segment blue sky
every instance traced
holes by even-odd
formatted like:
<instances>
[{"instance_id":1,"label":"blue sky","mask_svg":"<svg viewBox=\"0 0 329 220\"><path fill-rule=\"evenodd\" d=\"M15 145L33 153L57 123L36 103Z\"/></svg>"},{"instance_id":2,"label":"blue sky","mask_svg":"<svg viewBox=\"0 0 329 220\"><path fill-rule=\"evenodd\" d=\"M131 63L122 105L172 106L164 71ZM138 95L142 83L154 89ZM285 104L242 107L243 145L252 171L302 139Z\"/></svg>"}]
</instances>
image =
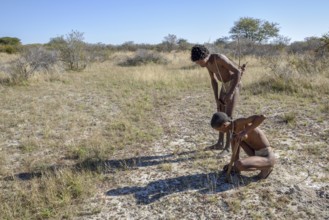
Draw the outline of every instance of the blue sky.
<instances>
[{"instance_id":1,"label":"blue sky","mask_svg":"<svg viewBox=\"0 0 329 220\"><path fill-rule=\"evenodd\" d=\"M291 38L291 41L299 41L312 36L319 37L329 32L329 0L212 0L0 0L1 11L0 16L0 37L6 36L19 38L23 44L40 43L47 43L52 38L66 35L74 30L84 33L85 42L91 43L120 44L130 41L137 43L157 44L162 42L167 35L173 34L180 38L186 39L191 43L199 43L212 42L221 37L228 36L230 30L241 17L250 17L277 23L280 30L279 34Z\"/></svg>"}]
</instances>

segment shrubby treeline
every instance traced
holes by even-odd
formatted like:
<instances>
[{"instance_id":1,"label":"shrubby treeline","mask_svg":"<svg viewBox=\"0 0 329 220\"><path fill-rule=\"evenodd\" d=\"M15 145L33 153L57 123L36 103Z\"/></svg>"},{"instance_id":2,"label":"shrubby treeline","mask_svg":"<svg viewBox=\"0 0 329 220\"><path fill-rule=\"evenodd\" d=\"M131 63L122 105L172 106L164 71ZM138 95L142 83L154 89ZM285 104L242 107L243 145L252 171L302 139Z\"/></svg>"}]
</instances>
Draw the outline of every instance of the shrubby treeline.
<instances>
[{"instance_id":1,"label":"shrubby treeline","mask_svg":"<svg viewBox=\"0 0 329 220\"><path fill-rule=\"evenodd\" d=\"M11 54L16 53L19 57L8 65L0 65L0 72L4 72L9 75L12 82L17 81L26 80L36 72L41 71L51 73L55 70L62 69L69 71L83 71L90 63L97 62L103 62L110 58L110 54L120 51L134 52L136 56L130 57L118 64L124 66L129 66L144 65L149 63L162 64L167 63L165 59L161 54L176 51L189 51L194 44L173 34L166 35L160 44L137 44L132 41L126 42L120 45L102 44L103 43L94 44L86 43L82 32L72 30L68 35L51 38L47 44L22 45L20 39L13 37L4 37L0 38L0 51ZM259 57L266 60L274 67L273 62L280 57L294 55L296 56L290 64L298 69L302 66L310 71L311 67L305 67L305 63L320 62L324 69L328 65L329 33L319 37L310 37L300 41L290 43L290 38L279 35L279 31L278 24L258 19L248 17L244 17L237 21L229 32L230 36L221 37L212 42L206 43L211 52L219 53L223 53L232 58L237 60L247 56Z\"/></svg>"}]
</instances>

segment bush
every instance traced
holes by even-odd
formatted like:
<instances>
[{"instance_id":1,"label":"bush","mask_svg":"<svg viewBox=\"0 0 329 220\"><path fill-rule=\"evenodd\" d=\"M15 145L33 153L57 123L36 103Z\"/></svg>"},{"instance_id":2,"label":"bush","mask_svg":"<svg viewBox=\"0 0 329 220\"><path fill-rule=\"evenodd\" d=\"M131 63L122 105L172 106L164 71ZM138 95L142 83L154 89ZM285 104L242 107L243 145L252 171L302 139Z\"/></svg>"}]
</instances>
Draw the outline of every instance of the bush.
<instances>
[{"instance_id":1,"label":"bush","mask_svg":"<svg viewBox=\"0 0 329 220\"><path fill-rule=\"evenodd\" d=\"M298 55L288 55L282 54L279 56L269 56L264 59L265 62L263 62L264 66L268 67L274 75L287 78L293 76L300 75L319 74L324 72L328 69L329 65L329 61L328 57L319 57L315 54L309 53L308 54Z\"/></svg>"},{"instance_id":2,"label":"bush","mask_svg":"<svg viewBox=\"0 0 329 220\"><path fill-rule=\"evenodd\" d=\"M17 46L21 45L20 39L11 37L3 37L1 38L0 39L0 44L3 45L12 45Z\"/></svg>"},{"instance_id":3,"label":"bush","mask_svg":"<svg viewBox=\"0 0 329 220\"><path fill-rule=\"evenodd\" d=\"M289 53L296 54L304 54L317 52L317 56L321 56L326 55L326 52L328 52L329 46L327 49L325 45L329 45L327 41L327 44L326 43L326 38L328 38L329 37L325 35L324 34L322 38L314 37L310 37L305 39L305 41L302 41L294 42L287 48L287 52Z\"/></svg>"},{"instance_id":4,"label":"bush","mask_svg":"<svg viewBox=\"0 0 329 220\"><path fill-rule=\"evenodd\" d=\"M13 54L18 52L19 51L19 47L18 46L10 45L0 45L0 52L8 53L9 54Z\"/></svg>"},{"instance_id":5,"label":"bush","mask_svg":"<svg viewBox=\"0 0 329 220\"><path fill-rule=\"evenodd\" d=\"M102 44L98 43L100 44L89 44L86 46L87 58L88 62L103 62L107 60L108 60L109 54L110 54L110 50L105 47L107 46Z\"/></svg>"},{"instance_id":6,"label":"bush","mask_svg":"<svg viewBox=\"0 0 329 220\"><path fill-rule=\"evenodd\" d=\"M37 71L44 71L47 73L52 73L56 64L58 60L58 54L53 51L48 51L41 47L34 47L30 48L27 48L24 50L19 58L11 62L9 68L7 68L7 74L9 74L11 82L15 83L27 80Z\"/></svg>"},{"instance_id":7,"label":"bush","mask_svg":"<svg viewBox=\"0 0 329 220\"><path fill-rule=\"evenodd\" d=\"M262 59L262 64L268 68L270 74L258 82L253 84L249 88L253 94L258 94L266 92L280 92L288 94L310 95L319 94L326 94L328 90L327 88L326 81L321 82L314 80L316 76L326 78L327 70L329 66L329 58L318 58L314 55L309 54L299 55L289 55L283 54L279 56L270 56L263 60Z\"/></svg>"},{"instance_id":8,"label":"bush","mask_svg":"<svg viewBox=\"0 0 329 220\"><path fill-rule=\"evenodd\" d=\"M17 53L21 45L20 39L11 37L3 37L1 38L0 39L0 52L4 52L10 54Z\"/></svg>"},{"instance_id":9,"label":"bush","mask_svg":"<svg viewBox=\"0 0 329 220\"><path fill-rule=\"evenodd\" d=\"M158 53L147 51L149 50L139 49L141 50L137 50L135 56L127 59L118 65L125 66L137 66L144 65L149 63L160 64L166 64L167 62L167 60L159 54Z\"/></svg>"}]
</instances>

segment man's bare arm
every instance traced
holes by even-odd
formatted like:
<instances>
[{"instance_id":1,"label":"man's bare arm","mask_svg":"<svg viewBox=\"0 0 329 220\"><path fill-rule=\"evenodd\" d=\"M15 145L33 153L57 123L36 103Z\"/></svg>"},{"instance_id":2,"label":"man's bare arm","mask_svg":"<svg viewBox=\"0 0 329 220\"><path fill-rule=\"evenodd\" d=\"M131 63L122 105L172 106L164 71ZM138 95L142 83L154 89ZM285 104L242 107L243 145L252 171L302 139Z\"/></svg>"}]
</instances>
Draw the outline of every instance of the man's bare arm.
<instances>
[{"instance_id":1,"label":"man's bare arm","mask_svg":"<svg viewBox=\"0 0 329 220\"><path fill-rule=\"evenodd\" d=\"M214 95L216 102L218 108L219 106L218 107L219 100L218 87L218 83L214 76L214 73L213 73L208 70L210 76L212 88L214 93Z\"/></svg>"},{"instance_id":2,"label":"man's bare arm","mask_svg":"<svg viewBox=\"0 0 329 220\"><path fill-rule=\"evenodd\" d=\"M232 85L229 90L227 96L227 98L230 98L235 90L235 89L239 82L241 77L241 71L236 67L232 64L232 63L226 56L222 55L223 63L223 64L225 67L226 68L233 73L232 77L233 77L232 81Z\"/></svg>"},{"instance_id":3,"label":"man's bare arm","mask_svg":"<svg viewBox=\"0 0 329 220\"><path fill-rule=\"evenodd\" d=\"M244 125L244 129L237 135L242 138L243 137L251 131L253 130L261 124L266 118L264 115L254 115L247 118L245 118L237 119L237 123Z\"/></svg>"}]
</instances>

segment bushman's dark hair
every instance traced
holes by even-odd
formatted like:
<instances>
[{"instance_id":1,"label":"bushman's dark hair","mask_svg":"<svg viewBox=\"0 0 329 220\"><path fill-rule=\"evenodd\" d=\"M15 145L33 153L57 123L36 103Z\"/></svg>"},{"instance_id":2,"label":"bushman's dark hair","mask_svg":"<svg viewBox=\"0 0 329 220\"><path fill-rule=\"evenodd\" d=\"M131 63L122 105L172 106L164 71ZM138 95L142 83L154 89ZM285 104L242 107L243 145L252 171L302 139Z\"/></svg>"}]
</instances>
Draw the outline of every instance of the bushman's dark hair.
<instances>
[{"instance_id":1,"label":"bushman's dark hair","mask_svg":"<svg viewBox=\"0 0 329 220\"><path fill-rule=\"evenodd\" d=\"M214 113L211 120L211 124L212 128L218 128L223 124L226 122L230 122L233 120L228 116L227 115L227 114L223 112L218 112Z\"/></svg>"},{"instance_id":2,"label":"bushman's dark hair","mask_svg":"<svg viewBox=\"0 0 329 220\"><path fill-rule=\"evenodd\" d=\"M191 50L191 59L194 63L196 61L205 59L209 54L209 51L205 46L197 44L193 46Z\"/></svg>"}]
</instances>

